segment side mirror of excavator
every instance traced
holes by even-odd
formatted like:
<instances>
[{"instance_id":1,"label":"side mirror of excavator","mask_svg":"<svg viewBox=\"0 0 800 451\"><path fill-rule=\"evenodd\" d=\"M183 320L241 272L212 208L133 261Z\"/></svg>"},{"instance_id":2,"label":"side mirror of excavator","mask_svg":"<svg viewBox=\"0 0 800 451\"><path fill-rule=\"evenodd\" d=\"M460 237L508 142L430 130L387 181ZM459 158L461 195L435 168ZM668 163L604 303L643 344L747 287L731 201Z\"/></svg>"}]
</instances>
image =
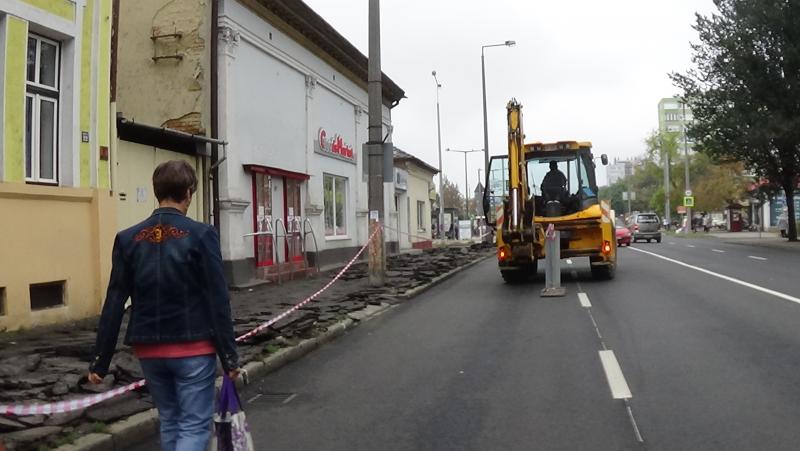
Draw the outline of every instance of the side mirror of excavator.
<instances>
[{"instance_id":1,"label":"side mirror of excavator","mask_svg":"<svg viewBox=\"0 0 800 451\"><path fill-rule=\"evenodd\" d=\"M608 158L606 154L602 154L601 157L601 161L604 166L608 165Z\"/></svg>"}]
</instances>

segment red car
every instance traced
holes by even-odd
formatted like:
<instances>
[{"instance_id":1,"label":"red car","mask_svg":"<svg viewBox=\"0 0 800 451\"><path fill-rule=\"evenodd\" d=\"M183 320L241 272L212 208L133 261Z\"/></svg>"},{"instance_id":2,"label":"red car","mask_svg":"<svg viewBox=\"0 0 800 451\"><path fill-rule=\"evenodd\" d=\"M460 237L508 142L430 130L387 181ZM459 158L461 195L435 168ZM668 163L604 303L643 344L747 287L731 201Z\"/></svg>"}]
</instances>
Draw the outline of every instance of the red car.
<instances>
[{"instance_id":1,"label":"red car","mask_svg":"<svg viewBox=\"0 0 800 451\"><path fill-rule=\"evenodd\" d=\"M619 247L624 245L631 246L632 237L631 233L629 229L623 226L616 226L615 230L615 234L618 246Z\"/></svg>"}]
</instances>

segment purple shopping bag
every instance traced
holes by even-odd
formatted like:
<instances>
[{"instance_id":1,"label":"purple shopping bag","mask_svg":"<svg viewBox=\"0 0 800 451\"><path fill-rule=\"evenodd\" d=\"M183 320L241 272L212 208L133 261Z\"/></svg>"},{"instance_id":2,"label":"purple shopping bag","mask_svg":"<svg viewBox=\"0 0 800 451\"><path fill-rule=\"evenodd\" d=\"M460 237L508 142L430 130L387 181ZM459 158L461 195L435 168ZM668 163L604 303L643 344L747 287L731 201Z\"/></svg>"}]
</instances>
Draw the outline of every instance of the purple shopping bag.
<instances>
[{"instance_id":1,"label":"purple shopping bag","mask_svg":"<svg viewBox=\"0 0 800 451\"><path fill-rule=\"evenodd\" d=\"M222 385L220 389L217 404L217 409L214 416L214 426L215 432L210 450L221 451L255 451L252 439L246 419L234 382L224 373Z\"/></svg>"}]
</instances>

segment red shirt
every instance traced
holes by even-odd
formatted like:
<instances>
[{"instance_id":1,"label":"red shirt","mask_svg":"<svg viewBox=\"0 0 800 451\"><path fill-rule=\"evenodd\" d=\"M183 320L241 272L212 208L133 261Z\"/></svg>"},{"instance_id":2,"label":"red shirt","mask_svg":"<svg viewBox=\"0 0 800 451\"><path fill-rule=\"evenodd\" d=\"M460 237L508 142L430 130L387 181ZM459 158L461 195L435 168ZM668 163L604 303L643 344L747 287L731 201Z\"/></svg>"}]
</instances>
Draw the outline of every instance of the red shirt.
<instances>
[{"instance_id":1,"label":"red shirt","mask_svg":"<svg viewBox=\"0 0 800 451\"><path fill-rule=\"evenodd\" d=\"M204 355L215 354L216 350L213 344L210 340L198 340L189 342L173 343L145 344L134 344L133 347L135 356L140 359L159 358L178 358L200 356Z\"/></svg>"}]
</instances>

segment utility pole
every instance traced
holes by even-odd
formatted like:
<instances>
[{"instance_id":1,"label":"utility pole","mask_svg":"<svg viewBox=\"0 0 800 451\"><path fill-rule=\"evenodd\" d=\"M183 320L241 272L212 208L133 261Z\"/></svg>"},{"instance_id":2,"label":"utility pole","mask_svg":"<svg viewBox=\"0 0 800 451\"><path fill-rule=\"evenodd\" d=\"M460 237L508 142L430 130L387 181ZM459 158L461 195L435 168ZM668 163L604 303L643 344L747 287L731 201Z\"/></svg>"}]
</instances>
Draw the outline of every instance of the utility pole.
<instances>
[{"instance_id":1,"label":"utility pole","mask_svg":"<svg viewBox=\"0 0 800 451\"><path fill-rule=\"evenodd\" d=\"M683 115L682 119L683 125L683 139L685 162L685 195L689 196L691 192L689 164L689 158L687 141L686 130L686 118L685 99L681 100ZM692 207L686 207L687 221L687 227L685 227L685 233L689 233L692 228Z\"/></svg>"},{"instance_id":2,"label":"utility pole","mask_svg":"<svg viewBox=\"0 0 800 451\"><path fill-rule=\"evenodd\" d=\"M368 140L365 146L368 157L368 168L369 174L368 183L369 233L372 238L369 243L369 281L371 286L383 286L385 282L386 263L384 234L381 228L385 221L384 200L384 180L385 170L384 155L388 146L384 145L382 137L383 132L382 117L382 83L380 39L380 19L379 0L369 0L369 47L368 70L368 103L369 107Z\"/></svg>"},{"instance_id":3,"label":"utility pole","mask_svg":"<svg viewBox=\"0 0 800 451\"><path fill-rule=\"evenodd\" d=\"M671 223L670 192L670 162L669 153L666 148L665 150L663 136L661 136L661 132L659 132L659 140L661 145L662 161L664 165L664 182L665 204L665 217L668 227Z\"/></svg>"},{"instance_id":4,"label":"utility pole","mask_svg":"<svg viewBox=\"0 0 800 451\"><path fill-rule=\"evenodd\" d=\"M431 72L436 84L436 98L437 120L438 149L439 165L439 216L438 214L439 222L438 228L439 230L439 237L441 240L444 235L444 206L443 175L442 156L441 138L440 115L439 90L443 86L439 83L435 70Z\"/></svg>"}]
</instances>

